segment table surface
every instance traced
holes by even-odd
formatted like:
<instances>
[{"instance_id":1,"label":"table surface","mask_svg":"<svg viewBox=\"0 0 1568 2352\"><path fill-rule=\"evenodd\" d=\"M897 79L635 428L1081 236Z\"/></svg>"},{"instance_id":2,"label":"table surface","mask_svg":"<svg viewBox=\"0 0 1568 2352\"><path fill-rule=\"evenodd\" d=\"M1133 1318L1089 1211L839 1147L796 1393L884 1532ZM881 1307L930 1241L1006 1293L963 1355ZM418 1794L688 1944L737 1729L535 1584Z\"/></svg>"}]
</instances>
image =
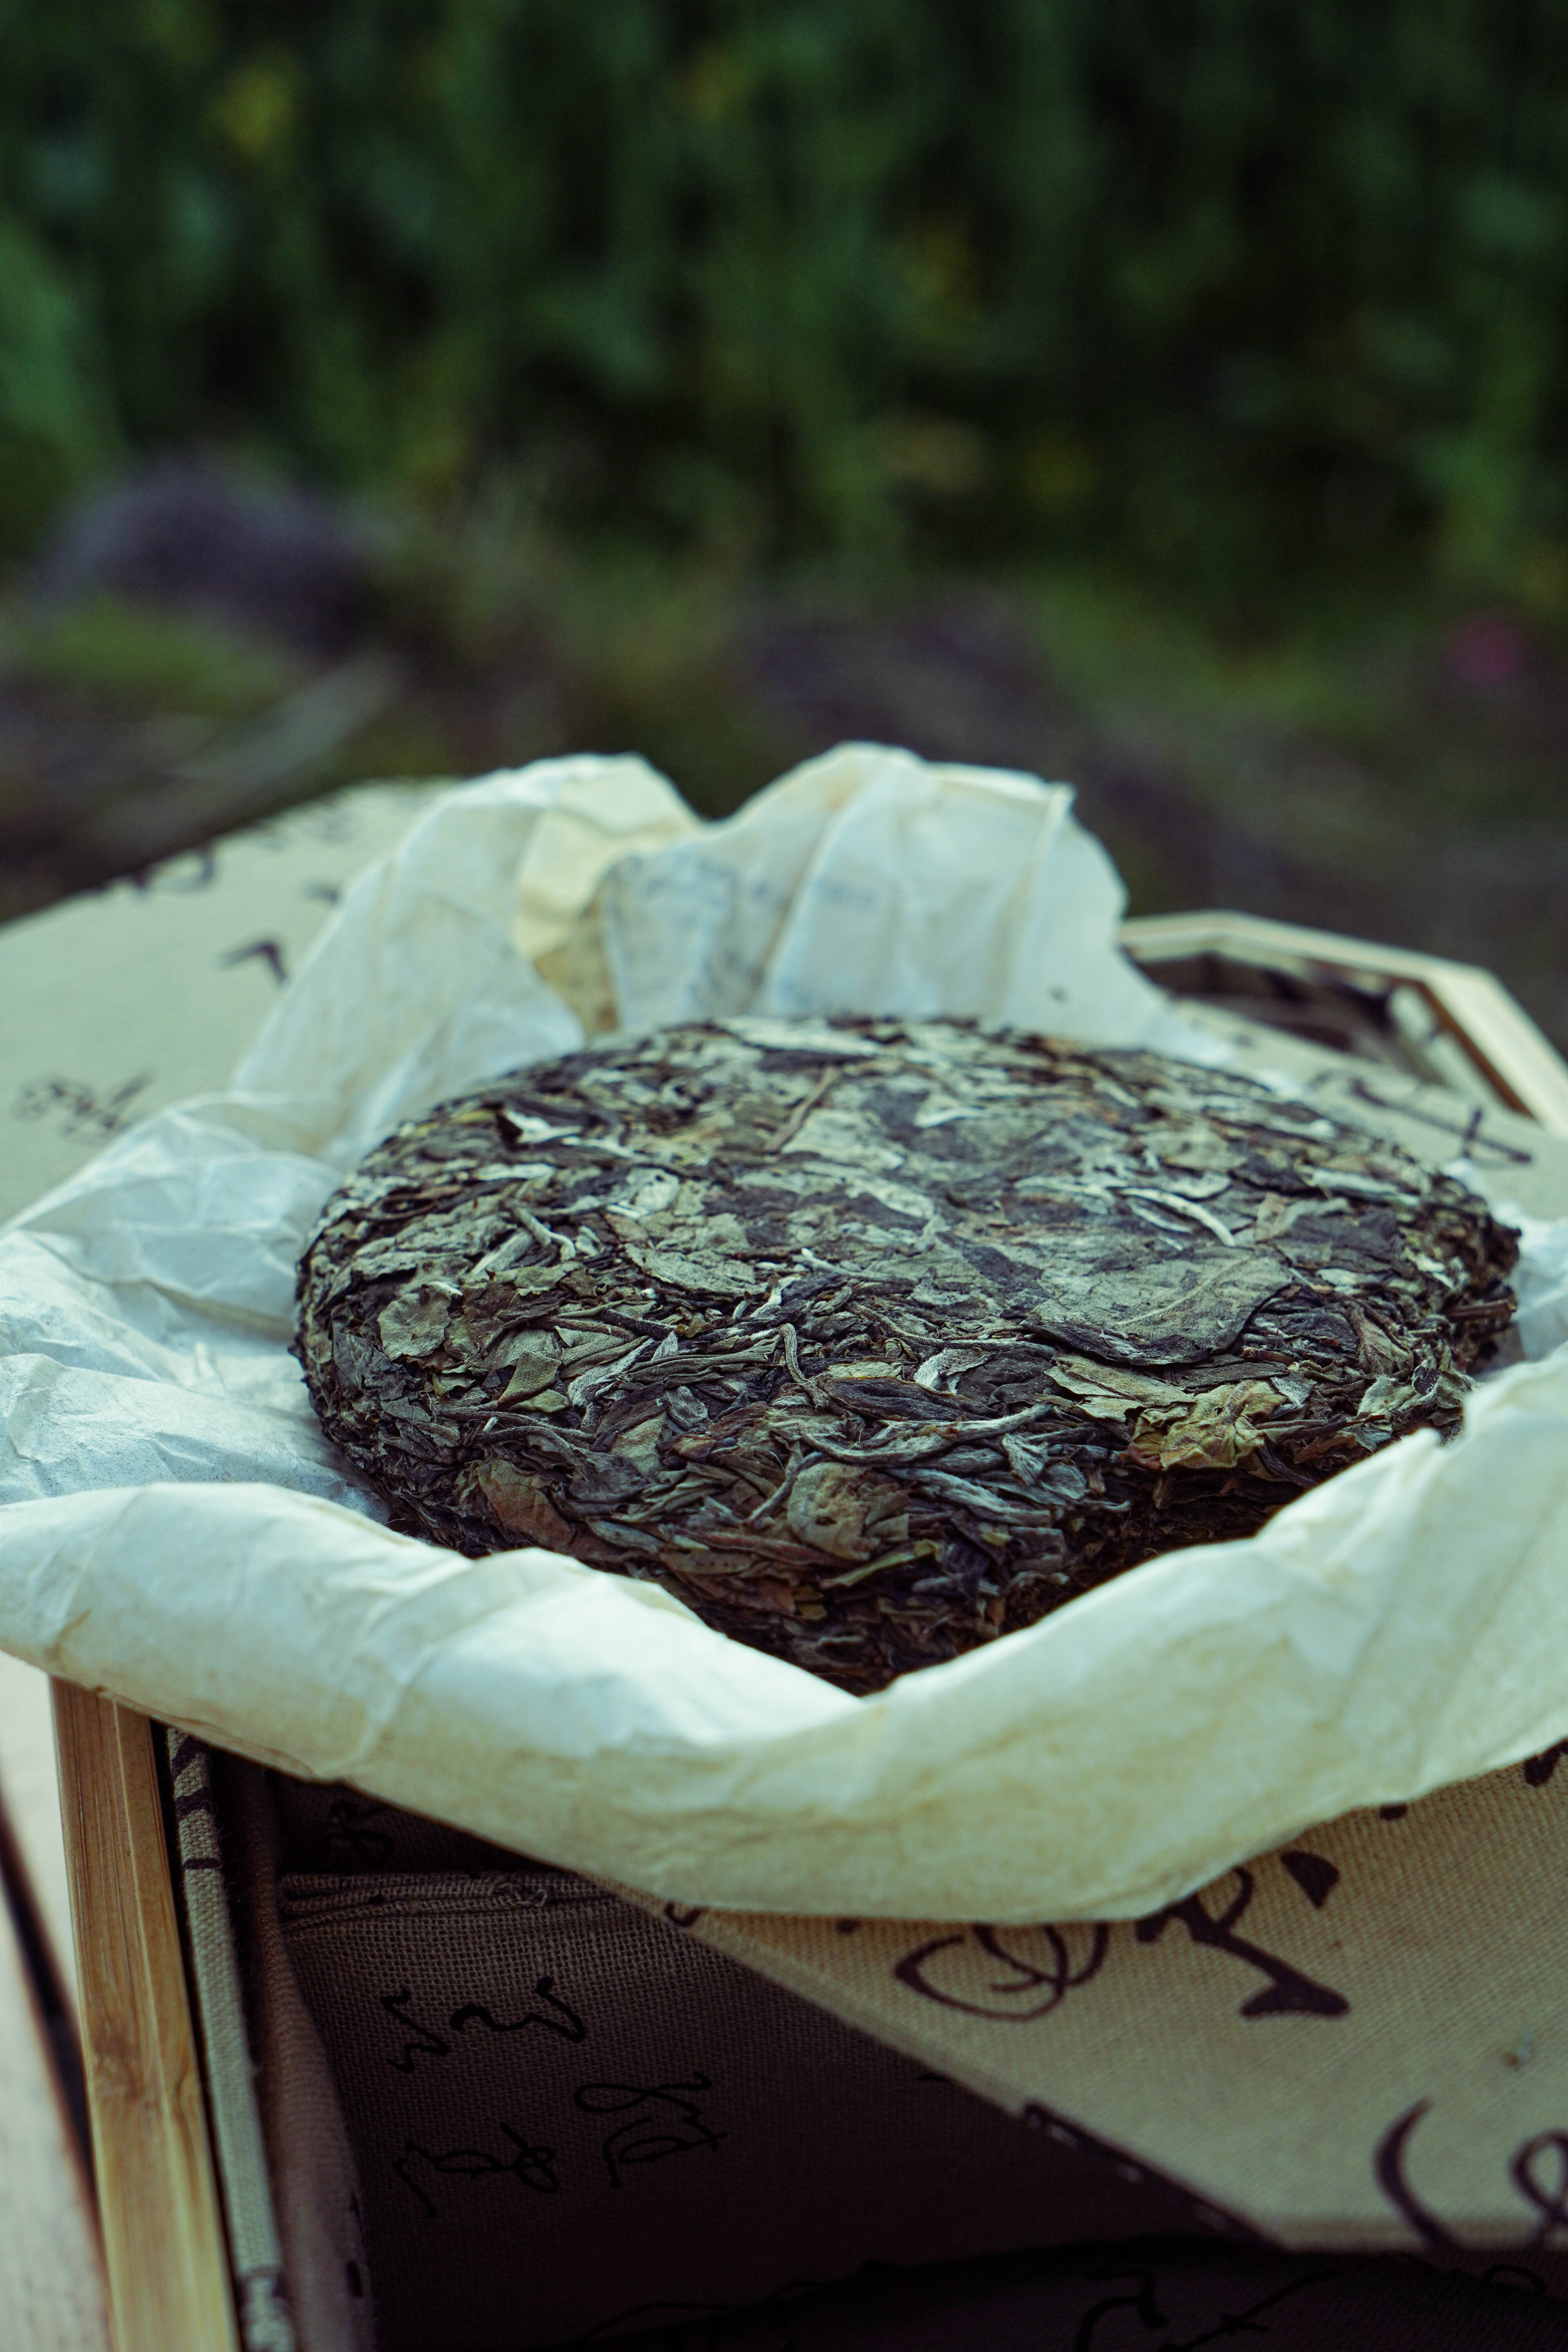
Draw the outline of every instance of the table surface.
<instances>
[{"instance_id":1,"label":"table surface","mask_svg":"<svg viewBox=\"0 0 1568 2352\"><path fill-rule=\"evenodd\" d=\"M0 1653L0 1863L9 1901L0 1901L0 2345L29 2352L109 2352L103 2283L89 2188L74 2123L66 2105L47 2014L51 1991L63 1992L74 2027L74 1993L69 1921L47 1684L41 1675ZM45 1953L20 1933L20 1912L42 1933Z\"/></svg>"}]
</instances>

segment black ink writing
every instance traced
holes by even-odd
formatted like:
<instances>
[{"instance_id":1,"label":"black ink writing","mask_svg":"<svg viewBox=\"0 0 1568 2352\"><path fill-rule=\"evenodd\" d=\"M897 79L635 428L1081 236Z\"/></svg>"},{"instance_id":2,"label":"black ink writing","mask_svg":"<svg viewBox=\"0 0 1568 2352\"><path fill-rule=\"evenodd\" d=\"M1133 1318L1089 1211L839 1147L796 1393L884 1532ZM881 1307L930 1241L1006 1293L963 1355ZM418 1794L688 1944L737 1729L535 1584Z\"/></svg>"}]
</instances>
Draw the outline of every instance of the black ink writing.
<instances>
[{"instance_id":1,"label":"black ink writing","mask_svg":"<svg viewBox=\"0 0 1568 2352\"><path fill-rule=\"evenodd\" d=\"M934 2003L972 2015L1028 2023L1056 2009L1072 1990L1091 1980L1105 1964L1110 1932L1103 1924L1074 1930L1047 1925L1029 1929L1005 1929L977 1924L931 1939L903 1957L893 1968L895 1979ZM970 1971L954 1968L956 1958L972 1959L976 1950L1007 1971L973 1985L966 1982ZM1040 1938L1039 1956L1031 1958L1018 1948L1026 1936Z\"/></svg>"},{"instance_id":2,"label":"black ink writing","mask_svg":"<svg viewBox=\"0 0 1568 2352\"><path fill-rule=\"evenodd\" d=\"M197 860L195 872L185 874L185 879L174 878L186 861L180 859L152 869L141 868L130 877L138 889L144 892L154 890L183 895L194 894L213 886L217 877L217 857L214 847L208 845L194 855Z\"/></svg>"},{"instance_id":3,"label":"black ink writing","mask_svg":"<svg viewBox=\"0 0 1568 2352\"><path fill-rule=\"evenodd\" d=\"M512 2144L512 2155L500 2157L481 2148L462 2148L438 2153L428 2149L410 2138L391 2168L423 2206L427 2221L438 2219L436 2202L414 2175L416 2162L440 2176L473 2179L511 2176L537 2193L556 2193L562 2186L554 2169L556 2151L550 2146L531 2143L508 2125L500 2126L500 2136Z\"/></svg>"},{"instance_id":4,"label":"black ink writing","mask_svg":"<svg viewBox=\"0 0 1568 2352\"><path fill-rule=\"evenodd\" d=\"M429 2027L408 2015L408 2006L413 1999L412 1989L406 1986L396 1992L380 1997L380 2007L410 2034L399 2056L388 2062L395 2070L410 2074L414 2074L416 2058L420 2054L444 2058L450 2053L451 2043Z\"/></svg>"},{"instance_id":5,"label":"black ink writing","mask_svg":"<svg viewBox=\"0 0 1568 2352\"><path fill-rule=\"evenodd\" d=\"M333 1798L328 1807L325 1842L330 1853L334 1848L342 1849L372 1869L383 1867L389 1859L393 1849L393 1838L384 1831L374 1829L368 1825L388 1810L384 1806L347 1797Z\"/></svg>"},{"instance_id":6,"label":"black ink writing","mask_svg":"<svg viewBox=\"0 0 1568 2352\"><path fill-rule=\"evenodd\" d=\"M498 2019L487 2005L471 2001L456 2008L447 2020L445 2032L417 2019L411 2013L412 1990L405 1986L395 1993L380 1996L380 2006L407 2034L400 2054L387 2061L394 2069L412 2075L420 2054L435 2060L451 2055L452 2043L447 2035L465 2033L471 2025L479 2024L494 2034L511 2034L538 2027L566 2041L580 2043L587 2038L586 2026L578 2013L554 1993L554 1979L546 1973L534 1982L533 1996L544 2005L512 2020Z\"/></svg>"},{"instance_id":7,"label":"black ink writing","mask_svg":"<svg viewBox=\"0 0 1568 2352\"><path fill-rule=\"evenodd\" d=\"M1568 1752L1568 1741L1560 1741L1548 1748L1523 1760L1521 1769L1525 1783L1531 1788L1540 1788L1550 1782L1563 1756Z\"/></svg>"},{"instance_id":8,"label":"black ink writing","mask_svg":"<svg viewBox=\"0 0 1568 2352\"><path fill-rule=\"evenodd\" d=\"M1568 2132L1546 2130L1521 2143L1509 2158L1508 2175L1521 2198L1536 2210L1537 2225L1529 2243L1534 2249L1549 2245L1558 2231L1568 2231ZM1460 2242L1423 2200L1410 2182L1407 2167L1409 2143L1421 2120L1432 2110L1433 2101L1426 2096L1410 2105L1382 2136L1373 2153L1373 2172L1380 2189L1426 2245L1439 2251L1455 2251Z\"/></svg>"},{"instance_id":9,"label":"black ink writing","mask_svg":"<svg viewBox=\"0 0 1568 2352\"><path fill-rule=\"evenodd\" d=\"M1426 2244L1438 2250L1454 2250L1458 2242L1418 2198L1405 2177L1405 2149L1411 2135L1432 2104L1425 2097L1407 2109L1382 2137L1373 2154L1373 2173L1381 2190Z\"/></svg>"},{"instance_id":10,"label":"black ink writing","mask_svg":"<svg viewBox=\"0 0 1568 2352\"><path fill-rule=\"evenodd\" d=\"M1092 2283L1134 2282L1132 2292L1102 2299L1083 2315L1074 2337L1074 2352L1093 2352L1100 2322L1117 2311L1130 2313L1149 2333L1167 2327L1171 2323L1160 2304L1160 2291L1153 2273L1144 2270L1105 2270L1088 2273ZM1197 2335L1177 2338L1168 2335L1150 2352L1198 2352L1201 2347L1243 2336L1260 2336L1269 2331L1258 2324L1264 2313L1313 2286L1331 2281L1340 2274L1335 2268L1321 2268L1276 2287L1241 2310L1222 2312L1216 2322Z\"/></svg>"},{"instance_id":11,"label":"black ink writing","mask_svg":"<svg viewBox=\"0 0 1568 2352\"><path fill-rule=\"evenodd\" d=\"M1104 2298L1083 2315L1074 2338L1074 2352L1092 2352L1100 2321L1113 2313L1124 2310L1134 2314L1146 2330L1167 2326L1167 2316L1160 2305L1153 2273L1145 2270L1111 2271L1102 2270L1089 2273L1092 2283L1116 2283L1125 2280L1135 2282L1134 2292Z\"/></svg>"},{"instance_id":12,"label":"black ink writing","mask_svg":"<svg viewBox=\"0 0 1568 2352\"><path fill-rule=\"evenodd\" d=\"M63 1135L89 1134L108 1139L121 1133L132 1123L133 1099L153 1082L151 1073L143 1073L104 1096L82 1082L60 1078L39 1078L23 1087L16 1100L13 1115L19 1120L33 1122L49 1119Z\"/></svg>"},{"instance_id":13,"label":"black ink writing","mask_svg":"<svg viewBox=\"0 0 1568 2352\"><path fill-rule=\"evenodd\" d=\"M1072 1990L1096 1979L1107 1961L1110 1930L1104 1924L1070 1928L1050 1926L1009 1930L981 1924L936 1936L902 1957L893 1967L894 1979L928 2000L967 2014L1030 2023L1052 2012ZM1173 1921L1185 1927L1193 1942L1243 1961L1268 1978L1268 1984L1243 2003L1238 2013L1247 2019L1285 2014L1338 2017L1348 2013L1351 2004L1343 1995L1235 1932L1257 1892L1252 1872L1237 1870L1237 1892L1222 1912L1211 1914L1198 1894L1135 1923L1138 1944L1155 1944ZM1279 1857L1288 1874L1315 1908L1322 1908L1340 1878L1336 1865L1304 1850L1294 1850ZM975 1981L975 1955L1001 1963L1005 1973Z\"/></svg>"},{"instance_id":14,"label":"black ink writing","mask_svg":"<svg viewBox=\"0 0 1568 2352\"><path fill-rule=\"evenodd\" d=\"M265 963L279 986L286 982L288 974L283 948L275 939L263 939L227 952L219 961L223 969L235 968L249 961L258 961Z\"/></svg>"},{"instance_id":15,"label":"black ink writing","mask_svg":"<svg viewBox=\"0 0 1568 2352\"><path fill-rule=\"evenodd\" d=\"M1541 2274L1521 2264L1508 2263L1500 2263L1490 2266L1480 2274L1484 2284L1501 2284L1541 2299L1546 2298L1548 2294L1546 2283Z\"/></svg>"},{"instance_id":16,"label":"black ink writing","mask_svg":"<svg viewBox=\"0 0 1568 2352\"><path fill-rule=\"evenodd\" d=\"M1237 2312L1222 2312L1217 2323L1199 2335L1180 2339L1169 2338L1160 2352L1199 2352L1200 2347L1246 2335L1258 2335L1268 2332L1257 2324L1261 2315L1310 2288L1331 2281L1340 2275L1336 2269L1323 2268L1308 2273L1276 2289Z\"/></svg>"},{"instance_id":17,"label":"black ink writing","mask_svg":"<svg viewBox=\"0 0 1568 2352\"><path fill-rule=\"evenodd\" d=\"M689 2080L643 2086L609 2083L584 2084L574 2092L574 2103L583 2113L597 2116L618 2116L625 2117L605 2135L601 2150L613 2187L620 2189L626 2168L649 2164L701 2148L716 2149L724 2137L705 2122L701 2104L693 2095L712 2090L710 2079L699 2071Z\"/></svg>"},{"instance_id":18,"label":"black ink writing","mask_svg":"<svg viewBox=\"0 0 1568 2352\"><path fill-rule=\"evenodd\" d=\"M1498 1138L1483 1133L1484 1106L1476 1106L1463 1126L1405 1102L1389 1102L1358 1078L1352 1080L1346 1091L1361 1101L1433 1128L1458 1139L1461 1152L1479 1161L1483 1154L1491 1154L1497 1162L1530 1166L1533 1155Z\"/></svg>"},{"instance_id":19,"label":"black ink writing","mask_svg":"<svg viewBox=\"0 0 1568 2352\"><path fill-rule=\"evenodd\" d=\"M1210 1913L1198 1894L1137 1922L1135 1931L1139 1944L1158 1942L1173 1921L1185 1928L1194 1945L1223 1952L1252 1968L1268 1979L1264 1987L1241 2004L1238 2014L1246 2019L1290 2014L1336 2018L1349 2013L1350 2003L1342 1994L1310 1979L1289 1962L1236 1934L1236 1927L1252 1903L1257 1885L1250 1871L1238 1867L1234 1874L1239 1891L1217 1916Z\"/></svg>"},{"instance_id":20,"label":"black ink writing","mask_svg":"<svg viewBox=\"0 0 1568 2352\"><path fill-rule=\"evenodd\" d=\"M552 1975L540 1976L533 1986L533 1996L555 2014L547 2016L541 2011L531 2011L516 2021L499 2021L486 2005L470 2001L454 2011L448 2022L451 2032L461 2034L472 2024L480 2024L492 2033L505 2035L539 2026L571 2042L579 2043L586 2039L586 2027L578 2013L554 1993Z\"/></svg>"},{"instance_id":21,"label":"black ink writing","mask_svg":"<svg viewBox=\"0 0 1568 2352\"><path fill-rule=\"evenodd\" d=\"M1301 1889L1314 1908L1321 1908L1339 1882L1341 1874L1337 1867L1324 1858L1303 1850L1283 1852L1279 1857L1283 1868Z\"/></svg>"},{"instance_id":22,"label":"black ink writing","mask_svg":"<svg viewBox=\"0 0 1568 2352\"><path fill-rule=\"evenodd\" d=\"M1516 2149L1510 2160L1510 2176L1521 2196L1535 2208L1540 2219L1531 2244L1539 2247L1549 2243L1555 2232L1568 2228L1568 2136L1559 2130L1538 2134ZM1549 2160L1555 2177L1549 2186L1543 2173Z\"/></svg>"}]
</instances>

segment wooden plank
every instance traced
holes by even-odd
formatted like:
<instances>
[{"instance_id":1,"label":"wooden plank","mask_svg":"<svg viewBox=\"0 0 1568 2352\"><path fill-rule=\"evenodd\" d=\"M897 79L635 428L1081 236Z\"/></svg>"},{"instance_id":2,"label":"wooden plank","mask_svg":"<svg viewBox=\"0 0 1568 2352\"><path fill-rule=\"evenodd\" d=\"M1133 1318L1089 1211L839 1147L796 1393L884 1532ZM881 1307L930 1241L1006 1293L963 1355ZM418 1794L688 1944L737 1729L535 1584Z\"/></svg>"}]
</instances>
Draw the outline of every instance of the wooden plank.
<instances>
[{"instance_id":1,"label":"wooden plank","mask_svg":"<svg viewBox=\"0 0 1568 2352\"><path fill-rule=\"evenodd\" d=\"M1480 970L1430 954L1227 909L1214 909L1131 919L1121 927L1121 944L1136 959L1167 960L1210 951L1234 954L1255 962L1312 962L1358 975L1373 983L1390 977L1421 981L1439 971L1471 971Z\"/></svg>"},{"instance_id":2,"label":"wooden plank","mask_svg":"<svg viewBox=\"0 0 1568 2352\"><path fill-rule=\"evenodd\" d=\"M42 1672L0 1652L0 1799L9 1821L27 1891L46 1940L58 1990L74 2032L77 2024L74 1954L48 1679Z\"/></svg>"},{"instance_id":3,"label":"wooden plank","mask_svg":"<svg viewBox=\"0 0 1568 2352\"><path fill-rule=\"evenodd\" d=\"M0 1889L0 2343L7 2352L109 2352L109 2334L100 2253L89 2183L77 2139L65 2109L37 1991L9 1904Z\"/></svg>"},{"instance_id":4,"label":"wooden plank","mask_svg":"<svg viewBox=\"0 0 1568 2352\"><path fill-rule=\"evenodd\" d=\"M86 2080L116 2352L237 2352L237 2327L155 1772L152 1727L146 1718L83 1690L56 1683L54 1694L66 1844L75 1931Z\"/></svg>"},{"instance_id":5,"label":"wooden plank","mask_svg":"<svg viewBox=\"0 0 1568 2352\"><path fill-rule=\"evenodd\" d=\"M1402 981L1419 989L1503 1102L1556 1134L1568 1134L1568 1066L1544 1034L1491 973L1479 967L1266 919L1217 910L1131 919L1121 928L1121 945L1136 961L1154 964L1208 952L1255 965L1338 977L1363 986Z\"/></svg>"},{"instance_id":6,"label":"wooden plank","mask_svg":"<svg viewBox=\"0 0 1568 2352\"><path fill-rule=\"evenodd\" d=\"M1551 1043L1491 973L1479 968L1455 965L1429 978L1426 991L1446 1024L1512 1108L1518 1108L1554 1133L1568 1134L1568 1068Z\"/></svg>"}]
</instances>

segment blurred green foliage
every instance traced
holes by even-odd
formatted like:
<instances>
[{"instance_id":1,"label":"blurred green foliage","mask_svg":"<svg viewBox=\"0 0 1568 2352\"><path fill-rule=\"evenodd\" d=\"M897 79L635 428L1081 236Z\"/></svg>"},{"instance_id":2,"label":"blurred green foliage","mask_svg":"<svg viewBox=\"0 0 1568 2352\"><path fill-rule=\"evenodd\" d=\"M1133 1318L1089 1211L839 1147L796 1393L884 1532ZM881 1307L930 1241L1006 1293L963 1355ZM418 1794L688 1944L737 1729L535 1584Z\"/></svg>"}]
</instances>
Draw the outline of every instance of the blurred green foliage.
<instances>
[{"instance_id":1,"label":"blurred green foliage","mask_svg":"<svg viewBox=\"0 0 1568 2352\"><path fill-rule=\"evenodd\" d=\"M1270 582L1423 551L1463 594L1510 595L1547 614L1568 610L1568 8L1542 0L59 0L0 4L0 534L22 545L59 488L130 448L204 438L240 444L348 488L447 497L501 464L524 473L543 512L754 558L816 549L877 556L1112 550L1200 594L1261 596Z\"/></svg>"},{"instance_id":2,"label":"blurred green foliage","mask_svg":"<svg viewBox=\"0 0 1568 2352\"><path fill-rule=\"evenodd\" d=\"M152 603L99 594L0 619L0 677L15 673L74 694L120 702L129 709L174 710L223 719L256 716L302 682L302 667L273 642L226 628L207 616L168 610Z\"/></svg>"}]
</instances>

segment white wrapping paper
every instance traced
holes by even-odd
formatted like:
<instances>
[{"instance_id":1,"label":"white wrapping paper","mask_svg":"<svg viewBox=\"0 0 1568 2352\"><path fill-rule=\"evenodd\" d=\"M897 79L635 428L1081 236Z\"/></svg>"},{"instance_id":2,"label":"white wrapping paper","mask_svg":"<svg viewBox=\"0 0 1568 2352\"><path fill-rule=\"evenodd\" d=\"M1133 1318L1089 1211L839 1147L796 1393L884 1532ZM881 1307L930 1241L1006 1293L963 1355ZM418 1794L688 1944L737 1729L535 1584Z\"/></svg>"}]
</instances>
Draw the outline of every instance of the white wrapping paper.
<instances>
[{"instance_id":1,"label":"white wrapping paper","mask_svg":"<svg viewBox=\"0 0 1568 2352\"><path fill-rule=\"evenodd\" d=\"M1544 1748L1568 1727L1568 1349L1495 1377L1475 1399L1457 1444L1418 1434L1292 1504L1258 1538L1152 1561L1026 1632L861 1701L722 1638L663 1593L532 1549L474 1562L396 1536L317 1429L288 1344L296 1259L342 1171L404 1115L583 1038L580 1019L535 969L597 892L605 961L626 1026L711 1013L950 1012L1213 1058L1215 1040L1185 1022L1114 950L1121 886L1058 787L858 747L811 763L721 826L700 827L667 783L637 760L552 761L447 795L352 889L237 1074L234 1088L150 1118L0 1235L0 1647L247 1754L436 1814L503 1843L688 1903L763 1910L1005 1921L1135 1915L1181 1895L1236 1861L1356 1805L1401 1801ZM1563 1228L1532 1230L1531 1344L1559 1337Z\"/></svg>"}]
</instances>

